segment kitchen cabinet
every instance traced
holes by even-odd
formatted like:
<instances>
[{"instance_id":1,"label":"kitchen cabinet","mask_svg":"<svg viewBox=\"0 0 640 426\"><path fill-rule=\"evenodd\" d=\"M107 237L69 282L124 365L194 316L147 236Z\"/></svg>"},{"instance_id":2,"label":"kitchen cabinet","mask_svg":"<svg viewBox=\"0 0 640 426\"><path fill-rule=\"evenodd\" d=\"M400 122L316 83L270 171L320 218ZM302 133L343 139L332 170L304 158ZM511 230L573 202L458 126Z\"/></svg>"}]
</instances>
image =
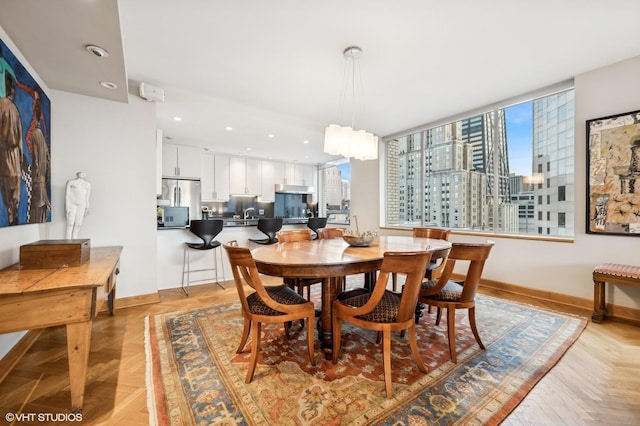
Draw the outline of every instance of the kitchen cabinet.
<instances>
[{"instance_id":1,"label":"kitchen cabinet","mask_svg":"<svg viewBox=\"0 0 640 426\"><path fill-rule=\"evenodd\" d=\"M295 185L295 164L293 163L284 163L284 184L293 185Z\"/></svg>"},{"instance_id":2,"label":"kitchen cabinet","mask_svg":"<svg viewBox=\"0 0 640 426\"><path fill-rule=\"evenodd\" d=\"M202 201L228 201L230 192L230 181L229 156L209 153L201 153L201 195Z\"/></svg>"},{"instance_id":3,"label":"kitchen cabinet","mask_svg":"<svg viewBox=\"0 0 640 426\"><path fill-rule=\"evenodd\" d=\"M294 169L294 184L298 185L313 186L313 171L314 167L310 165L299 164L295 164Z\"/></svg>"},{"instance_id":4,"label":"kitchen cabinet","mask_svg":"<svg viewBox=\"0 0 640 426\"><path fill-rule=\"evenodd\" d=\"M162 155L162 176L168 177L200 178L201 171L200 154L200 150L192 147L180 146L169 144L163 144Z\"/></svg>"},{"instance_id":5,"label":"kitchen cabinet","mask_svg":"<svg viewBox=\"0 0 640 426\"><path fill-rule=\"evenodd\" d=\"M285 163L281 162L273 162L274 170L274 186L275 188L275 184L285 184L287 183L286 178L285 167Z\"/></svg>"},{"instance_id":6,"label":"kitchen cabinet","mask_svg":"<svg viewBox=\"0 0 640 426\"><path fill-rule=\"evenodd\" d=\"M280 163L276 166L275 181L276 184L312 186L314 178L313 177L315 167L311 165L300 164L296 163Z\"/></svg>"},{"instance_id":7,"label":"kitchen cabinet","mask_svg":"<svg viewBox=\"0 0 640 426\"><path fill-rule=\"evenodd\" d=\"M261 171L262 167L261 160L236 157L229 157L230 179L230 195L260 195L262 190L262 178Z\"/></svg>"},{"instance_id":8,"label":"kitchen cabinet","mask_svg":"<svg viewBox=\"0 0 640 426\"><path fill-rule=\"evenodd\" d=\"M275 176L276 164L271 161L262 160L262 179L261 185L262 189L261 194L261 202L275 202L275 182L276 184Z\"/></svg>"}]
</instances>

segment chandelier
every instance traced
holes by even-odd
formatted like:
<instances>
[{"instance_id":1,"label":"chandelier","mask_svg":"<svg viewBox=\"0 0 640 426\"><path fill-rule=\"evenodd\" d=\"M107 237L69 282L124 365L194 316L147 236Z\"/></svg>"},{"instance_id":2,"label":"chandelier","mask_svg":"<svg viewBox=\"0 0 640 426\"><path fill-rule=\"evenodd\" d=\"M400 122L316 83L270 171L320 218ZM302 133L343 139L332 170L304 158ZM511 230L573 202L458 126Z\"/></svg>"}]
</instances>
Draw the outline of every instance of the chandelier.
<instances>
[{"instance_id":1,"label":"chandelier","mask_svg":"<svg viewBox=\"0 0 640 426\"><path fill-rule=\"evenodd\" d=\"M361 102L362 85L360 75L359 59L362 53L362 48L355 46L345 48L343 54L347 61L345 71L344 85L341 100L341 113L343 108L346 95L349 88L351 93L351 126L341 126L337 124L330 124L325 130L324 152L331 155L340 155L344 157L364 160L377 159L378 155L378 137L371 133L364 130L355 130L355 125L356 105L358 100Z\"/></svg>"}]
</instances>

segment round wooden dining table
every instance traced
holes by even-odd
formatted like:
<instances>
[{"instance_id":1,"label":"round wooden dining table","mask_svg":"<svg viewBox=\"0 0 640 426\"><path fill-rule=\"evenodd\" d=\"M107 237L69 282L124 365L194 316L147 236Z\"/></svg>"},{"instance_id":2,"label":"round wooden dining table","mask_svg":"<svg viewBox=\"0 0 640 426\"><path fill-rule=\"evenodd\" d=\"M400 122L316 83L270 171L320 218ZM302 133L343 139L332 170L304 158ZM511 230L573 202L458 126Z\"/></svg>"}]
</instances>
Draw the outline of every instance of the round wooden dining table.
<instances>
[{"instance_id":1,"label":"round wooden dining table","mask_svg":"<svg viewBox=\"0 0 640 426\"><path fill-rule=\"evenodd\" d=\"M391 251L398 252L433 250L432 260L443 256L438 253L446 252L451 246L449 241L426 238L406 236L379 236L369 247L358 247L350 246L342 239L328 239L274 244L253 249L252 254L259 272L266 275L287 278L323 278L319 332L321 346L328 360L331 356L332 340L332 304L336 297L337 284L347 275L365 273L368 279L365 285L373 286L375 280L375 274L380 268L385 252Z\"/></svg>"}]
</instances>

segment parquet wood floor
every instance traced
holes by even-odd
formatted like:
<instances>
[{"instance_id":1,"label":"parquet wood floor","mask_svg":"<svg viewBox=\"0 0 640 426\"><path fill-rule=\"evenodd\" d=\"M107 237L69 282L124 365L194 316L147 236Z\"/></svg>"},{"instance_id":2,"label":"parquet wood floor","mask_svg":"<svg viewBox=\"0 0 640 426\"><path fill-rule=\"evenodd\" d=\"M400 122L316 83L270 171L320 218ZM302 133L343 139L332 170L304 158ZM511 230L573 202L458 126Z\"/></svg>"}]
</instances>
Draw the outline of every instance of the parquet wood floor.
<instances>
[{"instance_id":1,"label":"parquet wood floor","mask_svg":"<svg viewBox=\"0 0 640 426\"><path fill-rule=\"evenodd\" d=\"M533 390L503 424L510 425L640 425L640 328L636 325L607 320L601 324L590 323L580 338L557 365ZM114 317L101 313L93 324L91 351L85 393L82 425L148 425L145 379L144 320L146 315L190 309L213 304L227 303L237 299L235 287L229 281L226 291L214 284L193 286L188 297L179 289L160 291L160 303L116 310ZM0 423L5 422L5 413L67 413L70 406L70 398L65 328L60 327L46 329L0 385ZM491 290L491 295L589 317L591 313L518 296L501 294ZM43 424L35 420L32 424Z\"/></svg>"}]
</instances>

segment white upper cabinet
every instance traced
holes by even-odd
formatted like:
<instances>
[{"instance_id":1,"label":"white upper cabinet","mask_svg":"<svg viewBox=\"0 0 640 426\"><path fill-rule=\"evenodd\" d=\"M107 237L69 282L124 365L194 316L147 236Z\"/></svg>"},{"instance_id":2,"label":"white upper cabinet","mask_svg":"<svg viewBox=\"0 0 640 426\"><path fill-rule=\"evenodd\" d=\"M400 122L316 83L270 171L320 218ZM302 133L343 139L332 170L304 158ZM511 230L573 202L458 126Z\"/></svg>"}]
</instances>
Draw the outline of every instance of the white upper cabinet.
<instances>
[{"instance_id":1,"label":"white upper cabinet","mask_svg":"<svg viewBox=\"0 0 640 426\"><path fill-rule=\"evenodd\" d=\"M276 180L275 175L276 165L273 161L262 160L262 181L261 202L275 202L275 186Z\"/></svg>"},{"instance_id":2,"label":"white upper cabinet","mask_svg":"<svg viewBox=\"0 0 640 426\"><path fill-rule=\"evenodd\" d=\"M285 163L275 161L277 162L273 162L274 172L274 185L277 184L286 184L286 182Z\"/></svg>"},{"instance_id":3,"label":"white upper cabinet","mask_svg":"<svg viewBox=\"0 0 640 426\"><path fill-rule=\"evenodd\" d=\"M162 157L162 175L168 177L200 178L201 168L200 150L195 148L168 144L163 144Z\"/></svg>"},{"instance_id":4,"label":"white upper cabinet","mask_svg":"<svg viewBox=\"0 0 640 426\"><path fill-rule=\"evenodd\" d=\"M295 163L277 163L276 170L276 179L275 183L279 184L312 186L314 177L313 176L314 167L315 166Z\"/></svg>"},{"instance_id":5,"label":"white upper cabinet","mask_svg":"<svg viewBox=\"0 0 640 426\"><path fill-rule=\"evenodd\" d=\"M294 180L296 185L300 185L311 186L313 185L313 174L314 166L309 165L295 164L295 169Z\"/></svg>"},{"instance_id":6,"label":"white upper cabinet","mask_svg":"<svg viewBox=\"0 0 640 426\"><path fill-rule=\"evenodd\" d=\"M295 167L294 163L284 163L284 182L282 183L289 185L294 185L296 184L295 179Z\"/></svg>"},{"instance_id":7,"label":"white upper cabinet","mask_svg":"<svg viewBox=\"0 0 640 426\"><path fill-rule=\"evenodd\" d=\"M257 159L246 159L246 168L247 166L246 181L247 193L261 195L262 191L262 161Z\"/></svg>"},{"instance_id":8,"label":"white upper cabinet","mask_svg":"<svg viewBox=\"0 0 640 426\"><path fill-rule=\"evenodd\" d=\"M215 155L215 186L214 188L217 195L217 200L221 200L225 201L229 200L230 188L229 157L225 155Z\"/></svg>"},{"instance_id":9,"label":"white upper cabinet","mask_svg":"<svg viewBox=\"0 0 640 426\"><path fill-rule=\"evenodd\" d=\"M262 180L261 171L262 167L261 160L236 157L230 157L229 161L230 173L230 193L233 194L260 195L262 190Z\"/></svg>"},{"instance_id":10,"label":"white upper cabinet","mask_svg":"<svg viewBox=\"0 0 640 426\"><path fill-rule=\"evenodd\" d=\"M228 201L229 197L229 157L225 155L214 155L210 153L201 153L201 195L202 201Z\"/></svg>"}]
</instances>

